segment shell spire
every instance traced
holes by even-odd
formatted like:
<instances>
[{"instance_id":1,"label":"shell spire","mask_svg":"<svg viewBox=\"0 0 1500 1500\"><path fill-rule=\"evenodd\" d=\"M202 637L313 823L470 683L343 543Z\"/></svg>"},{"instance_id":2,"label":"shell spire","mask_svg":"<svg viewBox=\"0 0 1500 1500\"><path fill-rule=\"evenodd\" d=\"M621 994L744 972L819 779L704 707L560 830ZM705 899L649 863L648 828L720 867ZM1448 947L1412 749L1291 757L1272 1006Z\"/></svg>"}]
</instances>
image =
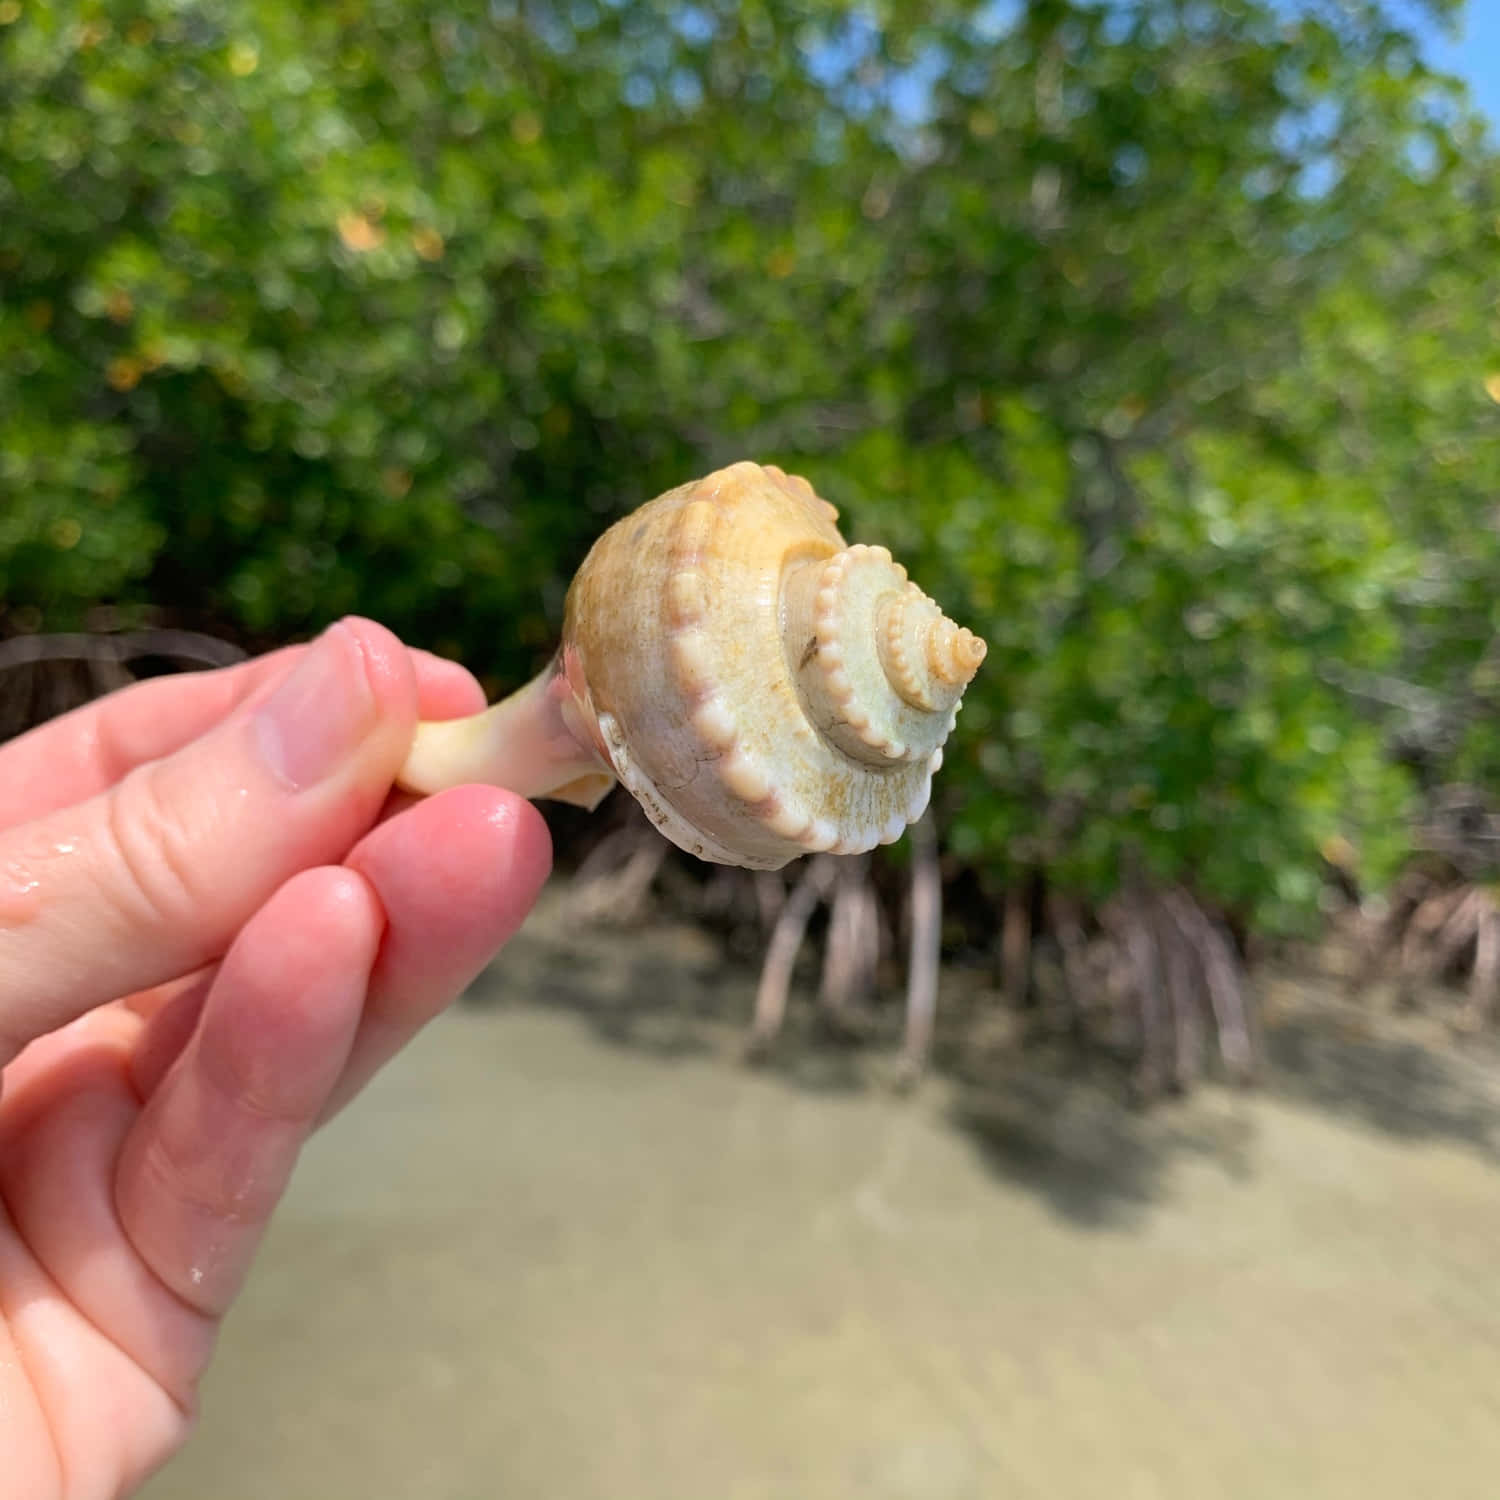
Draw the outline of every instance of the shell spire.
<instances>
[{"instance_id":1,"label":"shell spire","mask_svg":"<svg viewBox=\"0 0 1500 1500\"><path fill-rule=\"evenodd\" d=\"M946 702L955 704L983 661L988 650L984 641L944 616L937 604L910 582L898 593L887 597L882 604L878 621L880 657L892 686L906 704L933 712Z\"/></svg>"},{"instance_id":2,"label":"shell spire","mask_svg":"<svg viewBox=\"0 0 1500 1500\"><path fill-rule=\"evenodd\" d=\"M617 776L667 837L707 861L774 869L806 851L857 853L894 840L923 812L965 689L985 656L985 642L947 619L882 546L847 545L836 528L837 512L806 481L771 466L738 463L651 501L598 539L568 592L562 647L546 694L506 701L546 706L549 751L557 768L526 780L527 791L555 774L562 793L577 801L596 796L601 774ZM500 741L524 734L533 708L500 705L487 732L497 760L514 773L528 758L514 743L501 754ZM464 771L473 780L486 752L475 751L460 766L427 756L413 789L431 791Z\"/></svg>"},{"instance_id":3,"label":"shell spire","mask_svg":"<svg viewBox=\"0 0 1500 1500\"><path fill-rule=\"evenodd\" d=\"M805 613L811 643L798 669L802 690L814 722L852 758L874 765L928 761L950 732L960 697L986 652L982 641L948 621L884 547L855 544L822 561L810 583L800 587L812 597L789 611L789 634L796 636L799 614Z\"/></svg>"}]
</instances>

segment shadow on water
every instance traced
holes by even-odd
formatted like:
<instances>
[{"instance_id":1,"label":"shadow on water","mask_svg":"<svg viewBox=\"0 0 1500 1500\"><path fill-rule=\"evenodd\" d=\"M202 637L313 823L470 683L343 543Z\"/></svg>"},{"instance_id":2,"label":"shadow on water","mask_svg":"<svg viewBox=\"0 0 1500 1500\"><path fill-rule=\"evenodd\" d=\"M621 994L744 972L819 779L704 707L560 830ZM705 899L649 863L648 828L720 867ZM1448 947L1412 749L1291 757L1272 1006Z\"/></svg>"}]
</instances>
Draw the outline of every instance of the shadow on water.
<instances>
[{"instance_id":1,"label":"shadow on water","mask_svg":"<svg viewBox=\"0 0 1500 1500\"><path fill-rule=\"evenodd\" d=\"M951 1115L999 1176L1031 1186L1063 1217L1079 1225L1109 1227L1125 1224L1163 1193L1171 1168L1188 1158L1208 1159L1229 1177L1245 1178L1252 1170L1253 1125L1249 1112L1234 1109L1235 1091L1214 1089L1220 1108L1202 1109L1198 1095L1139 1106L1120 1063L1056 1045L1011 1051L979 1066L959 1056L950 1069L963 1085ZM1500 1164L1500 1049L1488 1036L1454 1040L1440 1024L1378 1015L1358 1005L1331 1000L1315 980L1280 995L1274 1016L1260 1031L1260 1071L1254 1095L1313 1110L1402 1141L1454 1145Z\"/></svg>"},{"instance_id":2,"label":"shadow on water","mask_svg":"<svg viewBox=\"0 0 1500 1500\"><path fill-rule=\"evenodd\" d=\"M1500 1056L1492 1039L1473 1036L1455 1044L1430 1025L1417 1036L1398 1022L1374 1016L1353 1007L1307 1005L1281 1015L1264 1029L1265 1089L1274 1096L1340 1116L1408 1141L1451 1141L1500 1161Z\"/></svg>"},{"instance_id":3,"label":"shadow on water","mask_svg":"<svg viewBox=\"0 0 1500 1500\"><path fill-rule=\"evenodd\" d=\"M1251 1173L1252 1122L1245 1111L1203 1108L1201 1101L1168 1100L1144 1109L1119 1062L1086 1053L1063 1042L954 1061L950 1071L959 1084L947 1115L954 1126L970 1138L986 1166L1006 1183L1023 1185L1040 1196L1059 1217L1080 1228L1127 1229L1165 1193L1170 1170L1187 1157L1211 1162L1226 1178L1246 1179Z\"/></svg>"},{"instance_id":4,"label":"shadow on water","mask_svg":"<svg viewBox=\"0 0 1500 1500\"><path fill-rule=\"evenodd\" d=\"M664 1060L716 1057L751 1065L746 1046L757 978L752 970L727 959L717 943L694 928L663 923L634 931L597 927L571 931L550 912L526 928L507 950L497 966L466 994L464 1004L481 1009L520 1003L564 1010L579 1016L601 1042ZM872 1083L868 1062L845 1034L829 1029L810 1008L795 1001L776 1045L753 1061L760 1070L792 1086L816 1093L852 1093Z\"/></svg>"},{"instance_id":5,"label":"shadow on water","mask_svg":"<svg viewBox=\"0 0 1500 1500\"><path fill-rule=\"evenodd\" d=\"M1038 1043L975 1047L960 1005L950 1007L934 1051L933 1072L951 1095L946 1115L997 1178L1032 1189L1065 1221L1088 1228L1126 1228L1167 1192L1170 1173L1180 1161L1207 1161L1230 1179L1246 1179L1252 1170L1254 1119L1229 1089L1211 1089L1141 1107L1122 1060L1054 1036ZM728 959L716 939L691 926L657 922L629 931L572 924L559 903L527 929L465 999L474 1008L535 1004L575 1013L602 1043L662 1060L718 1059L728 1066L744 1065L755 972ZM1401 1139L1447 1141L1500 1159L1500 1055L1489 1040L1473 1039L1458 1047L1432 1024L1416 1035L1398 1020L1333 1000L1318 982L1279 984L1262 1037L1262 1068L1256 1091L1262 1096L1318 1110ZM858 1047L821 1021L804 985L793 996L782 1035L758 1064L761 1072L794 1089L832 1096L888 1088L893 1109L902 1107L892 1088L898 1021L891 1007L881 1016L872 1046Z\"/></svg>"},{"instance_id":6,"label":"shadow on water","mask_svg":"<svg viewBox=\"0 0 1500 1500\"><path fill-rule=\"evenodd\" d=\"M701 1021L708 996L698 977L664 955L634 952L622 941L615 951L605 956L581 946L528 966L524 985L512 982L475 986L464 998L470 1008L489 1009L519 1002L570 1011L584 1019L599 1039L611 1045L636 1050L661 1059L698 1057L716 1051Z\"/></svg>"},{"instance_id":7,"label":"shadow on water","mask_svg":"<svg viewBox=\"0 0 1500 1500\"><path fill-rule=\"evenodd\" d=\"M1010 1181L1028 1183L1071 1222L1104 1226L1125 1222L1159 1195L1171 1166L1187 1157L1207 1158L1232 1177L1251 1171L1251 1131L1248 1116L1206 1111L1174 1098L1140 1108L1120 1061L1057 1045L1007 1051L985 1063L956 1053L947 1069L965 1085L952 1117L974 1140L993 1169ZM1441 1019L1385 1014L1363 1002L1339 999L1317 978L1267 981L1268 1015L1259 1033L1260 1067L1254 1094L1337 1118L1401 1141L1454 1145L1500 1164L1500 1045L1489 1035L1455 1038ZM1220 1100L1233 1100L1232 1092L1217 1090Z\"/></svg>"},{"instance_id":8,"label":"shadow on water","mask_svg":"<svg viewBox=\"0 0 1500 1500\"><path fill-rule=\"evenodd\" d=\"M1043 1198L1062 1219L1084 1228L1123 1228L1136 1221L1157 1195L1165 1165L1161 1146L1144 1138L1119 1104L1096 1096L1083 1098L1056 1078L1023 1078L1009 1095L968 1094L951 1111L952 1122L972 1139L987 1167L1006 1182L1023 1185Z\"/></svg>"}]
</instances>

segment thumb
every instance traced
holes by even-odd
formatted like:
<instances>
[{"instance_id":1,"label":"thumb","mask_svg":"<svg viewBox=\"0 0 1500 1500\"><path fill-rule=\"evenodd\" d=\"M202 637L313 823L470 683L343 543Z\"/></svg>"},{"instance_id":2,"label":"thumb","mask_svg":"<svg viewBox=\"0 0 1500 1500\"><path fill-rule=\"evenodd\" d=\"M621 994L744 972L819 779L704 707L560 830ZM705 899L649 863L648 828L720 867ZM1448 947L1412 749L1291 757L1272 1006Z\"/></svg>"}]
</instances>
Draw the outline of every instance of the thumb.
<instances>
[{"instance_id":1,"label":"thumb","mask_svg":"<svg viewBox=\"0 0 1500 1500\"><path fill-rule=\"evenodd\" d=\"M407 653L392 634L371 622L350 619L330 628L270 695L246 705L206 735L165 758L137 767L106 793L0 834L0 1066L28 1042L102 1002L189 972L222 956L241 927L287 879L302 869L339 861L375 818L410 745L416 719L416 683Z\"/></svg>"}]
</instances>

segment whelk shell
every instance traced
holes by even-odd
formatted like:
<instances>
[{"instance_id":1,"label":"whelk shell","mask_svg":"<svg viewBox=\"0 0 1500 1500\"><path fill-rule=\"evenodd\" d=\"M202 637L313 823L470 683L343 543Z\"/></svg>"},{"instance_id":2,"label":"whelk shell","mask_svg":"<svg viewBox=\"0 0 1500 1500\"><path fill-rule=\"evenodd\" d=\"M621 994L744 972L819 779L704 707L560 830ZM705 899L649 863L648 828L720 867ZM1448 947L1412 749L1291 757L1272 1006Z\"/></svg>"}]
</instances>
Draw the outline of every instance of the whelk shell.
<instances>
[{"instance_id":1,"label":"whelk shell","mask_svg":"<svg viewBox=\"0 0 1500 1500\"><path fill-rule=\"evenodd\" d=\"M837 513L804 479L743 461L669 492L616 523L596 542L568 590L562 644L550 667L525 688L473 719L421 726L401 782L424 793L475 779L593 807L617 777L667 837L699 858L771 870L808 851L855 853L895 840L923 811L964 691L985 656L985 642L947 619L883 547L846 544L836 527Z\"/></svg>"}]
</instances>

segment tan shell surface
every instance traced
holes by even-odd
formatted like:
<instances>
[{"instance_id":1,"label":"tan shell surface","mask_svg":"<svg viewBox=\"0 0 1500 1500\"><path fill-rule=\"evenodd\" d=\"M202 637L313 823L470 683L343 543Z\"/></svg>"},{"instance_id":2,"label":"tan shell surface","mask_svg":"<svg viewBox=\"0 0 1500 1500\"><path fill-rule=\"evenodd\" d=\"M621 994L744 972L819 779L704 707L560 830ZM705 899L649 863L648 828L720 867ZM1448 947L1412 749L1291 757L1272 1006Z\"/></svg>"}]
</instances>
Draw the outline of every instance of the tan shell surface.
<instances>
[{"instance_id":1,"label":"tan shell surface","mask_svg":"<svg viewBox=\"0 0 1500 1500\"><path fill-rule=\"evenodd\" d=\"M881 651L888 656L903 610L889 602L906 578L881 549L848 549L836 526L837 513L800 478L748 462L731 466L653 500L608 530L593 547L569 591L564 634L569 680L581 679L602 748L622 781L670 838L701 858L770 869L810 851L859 852L895 839L923 811L963 684L940 690L935 712L903 700L878 672ZM872 716L861 706L876 692L859 679L867 657L884 699ZM839 611L853 612L848 630Z\"/></svg>"}]
</instances>

